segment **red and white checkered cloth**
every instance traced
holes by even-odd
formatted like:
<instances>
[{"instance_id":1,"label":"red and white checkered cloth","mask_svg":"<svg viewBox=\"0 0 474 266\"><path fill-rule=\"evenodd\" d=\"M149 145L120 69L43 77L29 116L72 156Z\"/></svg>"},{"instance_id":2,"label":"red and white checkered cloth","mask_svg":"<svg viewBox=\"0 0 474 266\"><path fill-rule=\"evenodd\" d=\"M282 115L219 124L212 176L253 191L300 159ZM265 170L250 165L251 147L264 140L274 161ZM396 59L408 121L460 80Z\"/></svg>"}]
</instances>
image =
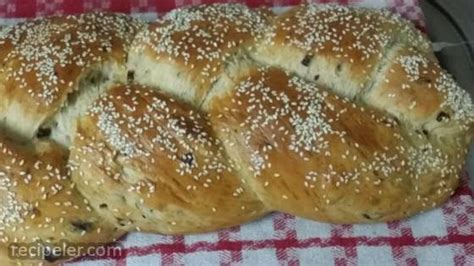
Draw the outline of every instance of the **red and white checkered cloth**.
<instances>
[{"instance_id":1,"label":"red and white checkered cloth","mask_svg":"<svg viewBox=\"0 0 474 266\"><path fill-rule=\"evenodd\" d=\"M423 14L418 4L418 0L0 0L0 24L9 24L25 18L29 18L48 15L73 14L94 11L107 11L134 14L145 17L149 19L154 19L160 14L167 12L177 7L188 5L205 4L219 2L237 2L244 3L251 7L264 6L277 7L297 5L304 2L325 3L337 3L343 5L356 5L380 8L387 8L402 15L411 20L417 25L423 27L424 25Z\"/></svg>"},{"instance_id":2,"label":"red and white checkered cloth","mask_svg":"<svg viewBox=\"0 0 474 266\"><path fill-rule=\"evenodd\" d=\"M313 222L281 213L277 213L255 222L214 233L186 236L166 236L154 234L132 233L122 240L123 251L119 257L87 257L78 259L69 265L169 265L305 265L411 265L474 265L474 204L471 192L467 185L467 174L463 174L463 183L451 200L442 207L404 221L367 225L335 225Z\"/></svg>"},{"instance_id":3,"label":"red and white checkered cloth","mask_svg":"<svg viewBox=\"0 0 474 266\"><path fill-rule=\"evenodd\" d=\"M404 221L369 225L333 225L314 222L279 213L275 213L259 221L214 233L186 236L164 236L155 234L133 233L121 240L120 244L123 248L120 257L87 257L78 259L68 265L256 265L434 265L474 265L474 204L471 191L467 184L468 178L466 172L463 176L463 184L450 201L441 208L425 213ZM101 10L130 13L143 18L154 19L159 15L176 7L185 5L218 2L214 0L81 0L0 0L0 23L11 23L25 18L56 14L67 14ZM331 2L380 8L388 8L411 20L420 27L424 27L422 12L416 0L317 0L312 2L325 3ZM247 0L243 1L250 6L267 5L277 7L293 5L307 1L291 0Z\"/></svg>"}]
</instances>

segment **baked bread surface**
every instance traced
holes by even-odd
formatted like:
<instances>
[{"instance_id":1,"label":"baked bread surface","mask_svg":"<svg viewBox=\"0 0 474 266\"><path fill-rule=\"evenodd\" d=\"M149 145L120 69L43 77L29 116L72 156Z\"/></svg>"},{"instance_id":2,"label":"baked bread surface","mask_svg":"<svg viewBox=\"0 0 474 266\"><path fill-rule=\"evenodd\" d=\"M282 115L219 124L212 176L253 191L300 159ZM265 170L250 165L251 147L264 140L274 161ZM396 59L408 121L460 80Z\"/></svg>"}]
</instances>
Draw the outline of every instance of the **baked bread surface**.
<instances>
[{"instance_id":1,"label":"baked bread surface","mask_svg":"<svg viewBox=\"0 0 474 266\"><path fill-rule=\"evenodd\" d=\"M61 16L32 20L2 29L0 36L0 155L0 238L2 253L8 254L8 249L15 245L38 243L44 247L51 245L61 247L61 241L67 241L68 245L95 245L100 246L115 240L126 232L98 215L79 192L71 179L68 163L70 137L74 135L75 119L87 106L88 102L100 92L106 84L123 80L128 49L135 34L144 24L127 16L97 13L74 16ZM2 256L6 263L36 264L40 261L58 262L69 258L63 254L24 260Z\"/></svg>"},{"instance_id":2,"label":"baked bread surface","mask_svg":"<svg viewBox=\"0 0 474 266\"><path fill-rule=\"evenodd\" d=\"M72 243L99 243L112 241L125 232L142 231L170 234L201 233L242 224L277 210L313 220L335 223L372 223L402 219L441 205L454 193L474 131L474 108L471 98L438 63L425 36L404 19L385 11L329 5L301 5L278 15L266 9L251 9L237 4L214 4L177 9L148 25L123 15L104 14L52 17L30 21L0 30L0 206L2 210L0 222L0 260L12 261L1 255L8 245L19 242L68 240Z\"/></svg>"}]
</instances>

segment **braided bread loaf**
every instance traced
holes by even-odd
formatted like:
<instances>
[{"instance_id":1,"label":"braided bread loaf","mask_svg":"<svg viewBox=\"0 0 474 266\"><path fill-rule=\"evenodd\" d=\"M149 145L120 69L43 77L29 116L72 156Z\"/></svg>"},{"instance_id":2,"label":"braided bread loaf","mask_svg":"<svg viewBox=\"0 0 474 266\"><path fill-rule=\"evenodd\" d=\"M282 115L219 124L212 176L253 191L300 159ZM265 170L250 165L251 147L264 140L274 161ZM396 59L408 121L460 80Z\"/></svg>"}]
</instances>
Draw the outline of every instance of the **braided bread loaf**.
<instances>
[{"instance_id":1,"label":"braided bread loaf","mask_svg":"<svg viewBox=\"0 0 474 266\"><path fill-rule=\"evenodd\" d=\"M87 104L86 99L93 99L109 84L123 80L121 76L126 76L125 64L128 50L134 36L144 25L125 16L98 14L88 14L79 16L55 17L30 21L3 29L0 34L0 93L1 97L0 104L0 242L0 254L9 253L5 249L13 244L40 242L44 246L56 245L64 239L71 245L103 245L123 235L125 231L104 220L95 212L76 188L70 177L70 170L67 166L69 154L68 145L75 122L74 118L86 111ZM68 258L60 251L57 256L53 254L43 257L49 262ZM9 258L0 258L0 264L5 265ZM31 258L27 263L32 263L39 258Z\"/></svg>"},{"instance_id":2,"label":"braided bread loaf","mask_svg":"<svg viewBox=\"0 0 474 266\"><path fill-rule=\"evenodd\" d=\"M401 219L440 205L454 192L474 130L474 107L470 98L438 64L427 39L406 21L388 12L328 5L302 5L277 16L266 9L252 10L240 5L215 4L179 9L148 25L120 15L92 14L70 17L55 17L27 22L1 31L0 36L0 109L3 153L0 157L0 194L3 198L0 230L4 245L27 240L24 232L38 235L37 239L47 242L63 238L71 242L108 242L123 232L138 230L170 234L206 232L244 223L276 210L314 220L336 223L366 223ZM67 212L72 204L83 211Z\"/></svg>"}]
</instances>

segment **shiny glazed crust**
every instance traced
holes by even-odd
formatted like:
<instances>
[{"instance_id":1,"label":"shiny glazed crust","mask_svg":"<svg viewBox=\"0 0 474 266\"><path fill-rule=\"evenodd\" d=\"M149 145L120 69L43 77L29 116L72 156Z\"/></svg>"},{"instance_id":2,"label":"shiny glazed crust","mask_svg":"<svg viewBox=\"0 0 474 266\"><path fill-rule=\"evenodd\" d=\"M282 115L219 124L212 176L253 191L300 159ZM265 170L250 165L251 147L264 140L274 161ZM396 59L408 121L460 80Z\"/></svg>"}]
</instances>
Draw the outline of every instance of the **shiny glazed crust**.
<instances>
[{"instance_id":1,"label":"shiny glazed crust","mask_svg":"<svg viewBox=\"0 0 474 266\"><path fill-rule=\"evenodd\" d=\"M402 219L441 205L454 193L474 131L474 107L469 96L437 62L427 38L404 19L385 11L329 5L301 5L277 16L267 9L251 9L237 4L212 4L178 9L147 25L123 15L91 14L33 20L0 31L0 191L0 238L4 247L12 243L34 241L33 235L43 241L65 239L73 243L110 242L124 232L143 231L167 234L202 233L241 224L275 211L284 212L313 220L335 223L370 223Z\"/></svg>"}]
</instances>

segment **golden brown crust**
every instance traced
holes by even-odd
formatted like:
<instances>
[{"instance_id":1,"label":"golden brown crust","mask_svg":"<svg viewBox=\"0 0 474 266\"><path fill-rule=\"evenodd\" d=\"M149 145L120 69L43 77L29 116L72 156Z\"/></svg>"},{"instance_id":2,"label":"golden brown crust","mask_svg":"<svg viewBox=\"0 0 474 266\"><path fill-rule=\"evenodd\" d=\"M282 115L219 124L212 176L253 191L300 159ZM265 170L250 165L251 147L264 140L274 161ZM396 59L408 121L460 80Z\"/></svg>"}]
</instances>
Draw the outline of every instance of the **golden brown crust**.
<instances>
[{"instance_id":1,"label":"golden brown crust","mask_svg":"<svg viewBox=\"0 0 474 266\"><path fill-rule=\"evenodd\" d=\"M246 170L246 179L268 208L316 220L338 223L378 222L396 220L439 205L445 201L458 185L458 172L462 168L463 159L455 156L457 151L443 151L435 147L426 139L415 136L408 132L392 118L374 110L361 107L328 91L277 69L254 69L251 74L237 77L234 86L220 96L216 96L209 104L211 119L230 156Z\"/></svg>"},{"instance_id":2,"label":"golden brown crust","mask_svg":"<svg viewBox=\"0 0 474 266\"><path fill-rule=\"evenodd\" d=\"M32 243L36 241L57 244L64 240L72 244L103 244L111 241L123 234L123 232L104 221L91 209L69 178L66 168L67 152L61 148L49 142L38 143L31 147L21 147L2 137L0 141L0 197L2 201L0 219L0 240L3 245ZM52 258L45 258L53 261L64 258Z\"/></svg>"},{"instance_id":3,"label":"golden brown crust","mask_svg":"<svg viewBox=\"0 0 474 266\"><path fill-rule=\"evenodd\" d=\"M386 11L330 5L305 5L291 9L274 19L262 40L258 41L251 55L257 62L266 65L276 66L296 74L307 81L322 85L342 96L346 96L354 102L366 106L373 107L396 117L403 125L428 136L431 140L448 149L463 150L468 146L474 134L474 106L468 93L460 88L449 74L442 70L433 53L427 38L407 21Z\"/></svg>"},{"instance_id":4,"label":"golden brown crust","mask_svg":"<svg viewBox=\"0 0 474 266\"><path fill-rule=\"evenodd\" d=\"M230 160L226 158L223 148L215 137L204 115L187 105L144 87L136 85L114 87L94 104L88 115L81 120L70 158L70 162L73 167L73 177L79 188L99 213L124 228L134 229L172 234L209 231L240 224L263 215L266 210L247 185L241 181Z\"/></svg>"},{"instance_id":5,"label":"golden brown crust","mask_svg":"<svg viewBox=\"0 0 474 266\"><path fill-rule=\"evenodd\" d=\"M443 100L442 94L434 89L435 83L441 69L438 64L412 48L398 50L398 52L388 63L387 69L380 79L378 83L374 85L373 89L367 93L366 97L367 101L377 104L380 109L384 108L389 109L389 113L396 113L401 117L418 124L425 121L427 117L435 116L439 110Z\"/></svg>"},{"instance_id":6,"label":"golden brown crust","mask_svg":"<svg viewBox=\"0 0 474 266\"><path fill-rule=\"evenodd\" d=\"M65 103L69 94L78 89L80 77L86 75L91 68L105 63L115 65L120 69L120 65L126 63L126 53L135 34L142 27L142 23L134 20L128 16L98 13L93 13L74 16L58 16L24 22L4 30L0 36L0 93L2 97L0 104L0 114L1 126L15 135L30 139L44 120L56 113ZM22 124L18 125L18 119L22 119Z\"/></svg>"},{"instance_id":7,"label":"golden brown crust","mask_svg":"<svg viewBox=\"0 0 474 266\"><path fill-rule=\"evenodd\" d=\"M135 82L146 84L196 106L204 99L204 109L212 112L212 126L232 159L236 160L241 174L269 210L283 211L318 220L345 223L395 220L438 205L448 198L458 184L457 175L462 165L466 147L472 136L472 104L468 96L464 102L458 100L463 93L449 76L444 76L443 86L430 86L418 81L408 90L401 90L399 85L412 82L407 70L412 66L398 57L408 54L419 54L430 63L426 70L441 77L436 71L439 67L430 48L429 41L408 22L389 12L329 5L302 5L276 17L270 14L259 17L243 7L228 5L212 5L177 10L152 25L135 40L132 50L130 67L135 73ZM307 81L277 70L256 71L247 54L260 64L277 66L296 74ZM227 35L241 20L233 18L237 13L249 21L248 34ZM455 122L437 121L440 113L448 109L463 116ZM411 98L420 99L427 94L422 103L412 113L408 103ZM239 84L253 93L247 98L237 94ZM329 174L327 184L311 185L310 182ZM307 82L325 85L324 97L318 94L321 90ZM306 99L310 89L319 91L312 101ZM299 111L278 112L281 104ZM305 111L316 121L295 115ZM438 140L442 138L456 139L453 144ZM206 34L220 37L215 42L209 40ZM318 130L328 130L326 140ZM271 182L274 174L285 177ZM384 85L385 79L393 80L394 84ZM351 101L338 98L335 94L348 97ZM298 86L305 88L302 92L294 92ZM265 91L259 96L255 95L260 88ZM255 169L255 164L261 164L262 169ZM273 121L281 127L267 124ZM261 105L268 98L274 100ZM245 124L254 119L254 125ZM289 133L294 139L285 139ZM274 95L281 93L283 100ZM357 143L358 147L352 146L347 143ZM313 105L318 102L325 107ZM237 53L229 57L226 53ZM205 72L205 79L199 76ZM400 63L397 69L391 68ZM325 124L324 119L332 120ZM292 179L296 175L301 179Z\"/></svg>"},{"instance_id":8,"label":"golden brown crust","mask_svg":"<svg viewBox=\"0 0 474 266\"><path fill-rule=\"evenodd\" d=\"M256 44L256 49L251 56L258 61L268 65L278 66L296 73L307 79L329 87L342 95L353 98L362 92L370 84L372 77L388 51L395 43L408 42L424 50L430 50L429 42L406 21L387 11L379 12L372 9L356 8L333 5L303 5L291 9L285 13L275 18L266 33L266 37Z\"/></svg>"},{"instance_id":9,"label":"golden brown crust","mask_svg":"<svg viewBox=\"0 0 474 266\"><path fill-rule=\"evenodd\" d=\"M393 50L387 57L387 63L381 70L371 89L364 94L363 100L370 105L394 115L425 134L439 139L442 145L449 146L451 141L455 149L461 149L467 146L471 140L474 120L474 106L471 101L469 94L458 86L454 80L439 64L424 53L413 47L400 46Z\"/></svg>"},{"instance_id":10,"label":"golden brown crust","mask_svg":"<svg viewBox=\"0 0 474 266\"><path fill-rule=\"evenodd\" d=\"M31 140L41 125L70 103L68 97L80 89L87 89L82 84L82 79L90 74L93 69L108 64L116 72L108 74L107 78L115 78L123 74L129 46L136 32L142 27L142 23L123 15L117 15L97 13L74 16L61 16L32 20L2 29L0 33L0 96L0 152L0 240L5 247L14 244L33 244L38 241L43 245L61 245L62 240L75 246L102 245L108 243L124 233L98 216L79 193L70 179L67 167L68 151L50 141L34 141L24 145L17 144L3 136L7 133L17 140ZM11 262L27 264L43 260L50 261L60 261L68 258L61 254L27 261L14 258L6 259Z\"/></svg>"},{"instance_id":11,"label":"golden brown crust","mask_svg":"<svg viewBox=\"0 0 474 266\"><path fill-rule=\"evenodd\" d=\"M145 29L143 24L121 15L90 14L35 20L0 30L0 124L16 136L30 139L41 124L71 120L54 140L67 147L71 136L75 137L70 152L50 141L35 142L23 147L0 136L0 236L5 244L22 241L67 239L71 243L108 241L125 231L139 230L172 234L205 232L243 223L273 211L281 211L315 220L339 223L360 223L397 220L437 206L448 199L458 185L458 175L474 132L474 107L470 98L438 64L425 37L404 20L387 12L327 5L303 5L277 16L267 10L252 10L240 5L216 4L175 10ZM89 84L84 77L100 71L113 81L125 82L124 62L128 60L129 80L143 85ZM77 132L69 129L80 116ZM113 65L96 72L96 65ZM141 33L131 43L134 34L142 29Z\"/></svg>"},{"instance_id":12,"label":"golden brown crust","mask_svg":"<svg viewBox=\"0 0 474 266\"><path fill-rule=\"evenodd\" d=\"M148 29L140 33L135 40L131 51L129 68L135 72L135 77L138 82L154 86L176 95L182 95L184 100L197 105L203 100L211 86L219 77L225 69L227 61L251 44L260 37L265 28L267 19L271 16L270 12L263 10L252 10L242 5L230 4L214 4L194 7L186 7L174 10L159 20L149 25ZM176 76L149 81L149 74L157 76L164 71L168 71L163 75L176 75ZM168 82L172 78L186 81L182 88L176 88L176 82ZM142 56L150 60L150 66L145 66Z\"/></svg>"}]
</instances>

